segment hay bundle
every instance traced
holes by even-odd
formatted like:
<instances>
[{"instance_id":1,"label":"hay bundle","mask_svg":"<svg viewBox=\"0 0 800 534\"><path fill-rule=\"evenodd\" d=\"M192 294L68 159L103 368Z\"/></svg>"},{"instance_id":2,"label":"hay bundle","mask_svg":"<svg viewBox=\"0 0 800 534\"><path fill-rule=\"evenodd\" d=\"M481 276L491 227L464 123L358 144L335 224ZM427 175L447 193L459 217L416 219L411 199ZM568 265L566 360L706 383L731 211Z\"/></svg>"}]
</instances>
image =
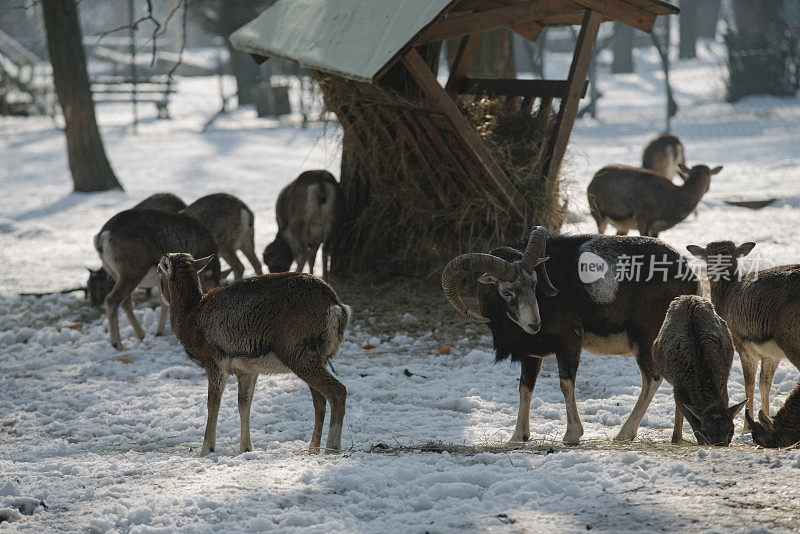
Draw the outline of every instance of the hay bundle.
<instances>
[{"instance_id":1,"label":"hay bundle","mask_svg":"<svg viewBox=\"0 0 800 534\"><path fill-rule=\"evenodd\" d=\"M453 256L462 252L480 250L524 235L533 224L542 224L554 231L560 228L566 209L557 184L550 183L543 175L546 144L553 122L550 112L542 119L516 102L484 98L462 105L462 110L476 128L500 165L525 199L527 217L523 220L512 211L506 199L477 165L439 113L426 100L374 85L356 84L342 78L326 75L319 78L327 107L337 115L345 131L342 168L342 185L345 201L344 226L333 242L333 270L340 272L372 272L389 275L401 272L408 274L437 274L442 265Z\"/></svg>"}]
</instances>

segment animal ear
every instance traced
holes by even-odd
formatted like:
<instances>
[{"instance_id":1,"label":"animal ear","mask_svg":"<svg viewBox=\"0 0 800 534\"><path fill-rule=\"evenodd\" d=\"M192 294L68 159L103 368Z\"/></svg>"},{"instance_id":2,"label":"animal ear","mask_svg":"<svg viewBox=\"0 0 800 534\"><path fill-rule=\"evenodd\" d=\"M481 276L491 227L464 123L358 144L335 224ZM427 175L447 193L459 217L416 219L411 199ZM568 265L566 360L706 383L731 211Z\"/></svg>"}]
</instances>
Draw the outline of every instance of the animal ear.
<instances>
[{"instance_id":1,"label":"animal ear","mask_svg":"<svg viewBox=\"0 0 800 534\"><path fill-rule=\"evenodd\" d=\"M736 257L742 257L748 255L753 249L757 244L754 242L747 242L740 245L736 248Z\"/></svg>"},{"instance_id":2,"label":"animal ear","mask_svg":"<svg viewBox=\"0 0 800 534\"><path fill-rule=\"evenodd\" d=\"M707 260L707 251L705 248L695 245L687 245L687 250L694 256L700 259Z\"/></svg>"},{"instance_id":3,"label":"animal ear","mask_svg":"<svg viewBox=\"0 0 800 534\"><path fill-rule=\"evenodd\" d=\"M687 167L684 163L680 163L678 164L679 174L685 178L687 178L691 170L689 167Z\"/></svg>"},{"instance_id":4,"label":"animal ear","mask_svg":"<svg viewBox=\"0 0 800 534\"><path fill-rule=\"evenodd\" d=\"M731 416L731 418L734 418L742 409L745 405L748 399L745 399L745 400L737 404L731 405L729 408L729 412Z\"/></svg>"},{"instance_id":5,"label":"animal ear","mask_svg":"<svg viewBox=\"0 0 800 534\"><path fill-rule=\"evenodd\" d=\"M499 281L499 277L494 274L487 272L478 277L478 282L482 284L497 284Z\"/></svg>"},{"instance_id":6,"label":"animal ear","mask_svg":"<svg viewBox=\"0 0 800 534\"><path fill-rule=\"evenodd\" d=\"M550 259L550 257L549 256L545 256L539 259L534 267L537 267L541 265Z\"/></svg>"},{"instance_id":7,"label":"animal ear","mask_svg":"<svg viewBox=\"0 0 800 534\"><path fill-rule=\"evenodd\" d=\"M758 418L760 423L765 427L771 431L775 430L774 429L774 424L772 419L767 416L763 410L759 410Z\"/></svg>"},{"instance_id":8,"label":"animal ear","mask_svg":"<svg viewBox=\"0 0 800 534\"><path fill-rule=\"evenodd\" d=\"M745 419L749 427L752 429L756 428L756 426L758 426L760 430L761 425L753 420L749 410L745 409Z\"/></svg>"},{"instance_id":9,"label":"animal ear","mask_svg":"<svg viewBox=\"0 0 800 534\"><path fill-rule=\"evenodd\" d=\"M715 175L719 173L723 168L723 166L718 166L713 169L711 169L710 174L711 175Z\"/></svg>"},{"instance_id":10,"label":"animal ear","mask_svg":"<svg viewBox=\"0 0 800 534\"><path fill-rule=\"evenodd\" d=\"M162 256L157 266L157 271L165 276L166 276L168 280L171 276L172 270L172 266L170 261L167 255L162 255Z\"/></svg>"},{"instance_id":11,"label":"animal ear","mask_svg":"<svg viewBox=\"0 0 800 534\"><path fill-rule=\"evenodd\" d=\"M683 403L681 403L681 409L686 413L690 414L695 418L699 420L701 419L701 418L697 411L690 405Z\"/></svg>"},{"instance_id":12,"label":"animal ear","mask_svg":"<svg viewBox=\"0 0 800 534\"><path fill-rule=\"evenodd\" d=\"M193 261L193 266L198 275L208 266L208 265L214 257L213 254L206 257L198 259Z\"/></svg>"},{"instance_id":13,"label":"animal ear","mask_svg":"<svg viewBox=\"0 0 800 534\"><path fill-rule=\"evenodd\" d=\"M230 269L226 269L220 272L220 280L224 280L232 271L232 269L228 268Z\"/></svg>"}]
</instances>

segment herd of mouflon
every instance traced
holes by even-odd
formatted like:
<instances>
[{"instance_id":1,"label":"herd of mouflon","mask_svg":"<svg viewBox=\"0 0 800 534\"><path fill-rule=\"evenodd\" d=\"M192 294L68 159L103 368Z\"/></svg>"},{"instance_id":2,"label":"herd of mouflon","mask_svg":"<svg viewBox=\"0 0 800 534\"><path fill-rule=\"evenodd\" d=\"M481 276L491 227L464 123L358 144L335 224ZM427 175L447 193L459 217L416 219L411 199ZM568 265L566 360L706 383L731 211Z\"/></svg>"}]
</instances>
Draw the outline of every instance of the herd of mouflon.
<instances>
[{"instance_id":1,"label":"herd of mouflon","mask_svg":"<svg viewBox=\"0 0 800 534\"><path fill-rule=\"evenodd\" d=\"M704 298L700 278L687 265L686 257L655 237L693 213L720 167L686 166L683 143L672 134L660 134L645 147L641 167L610 165L598 170L587 189L590 211L597 224L598 234L557 235L535 226L527 236L484 253L466 253L453 258L442 270L442 288L449 303L470 320L488 324L498 361L510 358L521 363L518 416L511 443L530 440L530 404L543 359L555 355L566 411L565 444L578 443L584 431L575 398L575 381L582 350L599 355L633 355L643 378L639 397L615 440L632 441L662 379L673 385L675 408L674 444L683 440L683 419L688 421L698 444L728 446L734 436L734 419L744 407L743 432L751 432L754 443L766 447L788 447L800 442L800 386L796 387L777 414L770 416L770 389L775 372L783 357L800 369L800 265L786 265L749 273L739 263L757 244L720 241L687 247L689 254L706 262L711 299ZM224 192L205 196L188 205L171 193L157 193L108 220L93 239L103 267L90 273L86 294L93 304L106 306L112 346L122 348L117 318L121 306L139 339L146 335L133 312L131 296L136 287L159 290L163 304L156 334L164 334L169 312L172 330L191 360L204 369L208 379L208 415L201 456L214 452L220 400L229 374L237 375L241 426L240 452L252 450L248 417L258 375L291 372L309 384L315 413L310 449L319 452L326 407L332 406L325 450L339 451L347 390L326 368L340 346L352 312L327 282L328 244L341 218L341 187L327 170L305 171L281 191L275 206L278 232L261 257L271 274L264 275L254 247L254 214L243 201ZM726 389L735 350L740 356L747 398L732 403ZM477 280L477 312L469 308L459 294L459 283L468 275ZM323 278L302 272L307 264L311 273L322 245ZM755 381L760 362L760 411L754 420ZM257 275L246 279L237 252L241 251ZM618 235L603 235L610 222ZM676 174L684 181L679 186L672 182ZM235 281L221 284L230 273ZM626 235L635 228L641 236Z\"/></svg>"}]
</instances>

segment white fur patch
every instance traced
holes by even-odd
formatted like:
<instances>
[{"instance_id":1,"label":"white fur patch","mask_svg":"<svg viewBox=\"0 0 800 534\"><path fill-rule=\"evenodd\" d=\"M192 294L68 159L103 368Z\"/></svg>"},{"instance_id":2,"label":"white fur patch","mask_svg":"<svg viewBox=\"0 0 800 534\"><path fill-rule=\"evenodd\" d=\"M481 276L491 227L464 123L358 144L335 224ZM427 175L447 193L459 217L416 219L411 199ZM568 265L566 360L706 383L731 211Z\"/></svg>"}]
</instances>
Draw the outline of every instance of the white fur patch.
<instances>
[{"instance_id":1,"label":"white fur patch","mask_svg":"<svg viewBox=\"0 0 800 534\"><path fill-rule=\"evenodd\" d=\"M254 358L244 358L236 357L228 360L226 372L231 373L235 373L250 374L254 373L263 374L278 374L289 373L292 371L280 361L274 353L271 352L266 355Z\"/></svg>"},{"instance_id":2,"label":"white fur patch","mask_svg":"<svg viewBox=\"0 0 800 534\"><path fill-rule=\"evenodd\" d=\"M616 259L600 250L597 246L597 239L591 239L579 247L580 257L586 259L596 262L602 262L605 268L602 269L603 277L593 276L586 280L595 279L588 283L583 283L584 287L594 301L599 304L606 304L612 302L616 296L619 283L616 279ZM578 269L585 268L579 263ZM594 272L599 272L596 267Z\"/></svg>"}]
</instances>

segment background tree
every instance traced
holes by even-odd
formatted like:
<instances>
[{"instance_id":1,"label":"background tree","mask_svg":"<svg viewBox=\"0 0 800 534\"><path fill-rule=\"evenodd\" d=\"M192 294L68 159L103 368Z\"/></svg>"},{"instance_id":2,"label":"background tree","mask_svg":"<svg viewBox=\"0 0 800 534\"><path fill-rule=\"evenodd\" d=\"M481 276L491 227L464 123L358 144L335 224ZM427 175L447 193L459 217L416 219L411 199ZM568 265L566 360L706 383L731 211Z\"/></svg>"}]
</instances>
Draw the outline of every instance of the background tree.
<instances>
[{"instance_id":1,"label":"background tree","mask_svg":"<svg viewBox=\"0 0 800 534\"><path fill-rule=\"evenodd\" d=\"M87 192L122 189L108 161L97 125L86 66L86 61L76 3L72 0L41 0L42 9L55 88L64 117L69 165L73 179L75 191Z\"/></svg>"},{"instance_id":2,"label":"background tree","mask_svg":"<svg viewBox=\"0 0 800 534\"><path fill-rule=\"evenodd\" d=\"M614 37L612 42L613 58L611 69L612 73L631 73L634 69L632 54L634 37L634 28L619 22L614 22L615 32Z\"/></svg>"},{"instance_id":3,"label":"background tree","mask_svg":"<svg viewBox=\"0 0 800 534\"><path fill-rule=\"evenodd\" d=\"M749 0L734 0L732 4L735 26L726 36L729 58L729 74L728 100L734 101L745 96L755 94L767 94L789 96L794 95L800 85L800 53L798 53L798 34L792 30L785 17L784 4L783 0L763 0L756 2Z\"/></svg>"},{"instance_id":4,"label":"background tree","mask_svg":"<svg viewBox=\"0 0 800 534\"><path fill-rule=\"evenodd\" d=\"M679 33L680 37L679 44L679 58L683 59L696 57L696 43L698 36L698 12L700 2L696 0L681 0L680 7L681 11L679 15Z\"/></svg>"},{"instance_id":5,"label":"background tree","mask_svg":"<svg viewBox=\"0 0 800 534\"><path fill-rule=\"evenodd\" d=\"M189 16L204 28L208 32L222 37L229 52L232 69L237 85L237 97L239 105L250 104L254 103L254 89L262 79L261 68L255 63L250 55L232 47L229 38L234 31L255 18L265 9L273 4L277 0L193 0L188 3Z\"/></svg>"}]
</instances>

